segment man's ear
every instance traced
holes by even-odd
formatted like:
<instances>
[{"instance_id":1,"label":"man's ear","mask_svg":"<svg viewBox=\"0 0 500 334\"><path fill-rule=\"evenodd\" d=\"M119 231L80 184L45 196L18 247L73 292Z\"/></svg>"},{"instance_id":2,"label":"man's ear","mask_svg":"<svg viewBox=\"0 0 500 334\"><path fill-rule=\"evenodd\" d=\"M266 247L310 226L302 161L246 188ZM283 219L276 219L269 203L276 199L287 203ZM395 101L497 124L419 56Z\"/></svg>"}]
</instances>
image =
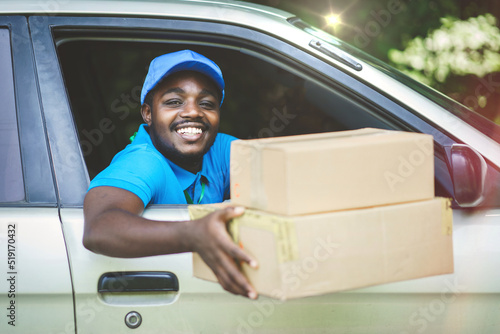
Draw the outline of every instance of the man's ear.
<instances>
[{"instance_id":1,"label":"man's ear","mask_svg":"<svg viewBox=\"0 0 500 334\"><path fill-rule=\"evenodd\" d=\"M141 114L144 121L149 127L151 124L152 115L152 111L150 107L147 103L143 103L141 107Z\"/></svg>"}]
</instances>

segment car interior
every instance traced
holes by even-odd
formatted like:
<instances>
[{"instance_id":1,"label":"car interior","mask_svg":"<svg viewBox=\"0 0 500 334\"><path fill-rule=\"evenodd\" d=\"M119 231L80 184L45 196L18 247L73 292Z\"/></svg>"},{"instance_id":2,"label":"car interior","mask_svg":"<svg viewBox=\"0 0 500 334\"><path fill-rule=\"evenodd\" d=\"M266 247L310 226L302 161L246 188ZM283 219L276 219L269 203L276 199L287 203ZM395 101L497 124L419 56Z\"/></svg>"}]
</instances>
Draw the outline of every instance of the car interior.
<instances>
[{"instance_id":1,"label":"car interior","mask_svg":"<svg viewBox=\"0 0 500 334\"><path fill-rule=\"evenodd\" d=\"M368 107L360 100L339 89L334 90L305 73L299 72L276 59L270 60L262 55L236 48L211 46L189 43L170 43L166 42L92 38L88 39L69 38L58 41L58 54L73 114L90 179L107 166L115 154L126 146L142 121L140 113L140 92L150 61L158 55L189 48L212 59L221 67L226 82L226 96L221 109L220 132L227 133L241 139L270 137L345 130L366 127L391 128L386 123L370 113Z\"/></svg>"}]
</instances>

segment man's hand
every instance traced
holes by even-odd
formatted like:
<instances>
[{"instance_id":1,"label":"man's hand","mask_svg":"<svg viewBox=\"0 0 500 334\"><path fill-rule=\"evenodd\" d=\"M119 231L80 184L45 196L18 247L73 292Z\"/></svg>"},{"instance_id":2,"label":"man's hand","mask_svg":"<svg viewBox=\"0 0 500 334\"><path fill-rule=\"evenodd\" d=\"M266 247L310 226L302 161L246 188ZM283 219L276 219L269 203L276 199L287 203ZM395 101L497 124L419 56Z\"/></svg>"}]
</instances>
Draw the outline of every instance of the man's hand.
<instances>
[{"instance_id":1,"label":"man's hand","mask_svg":"<svg viewBox=\"0 0 500 334\"><path fill-rule=\"evenodd\" d=\"M203 218L192 222L192 230L196 231L193 235L193 242L192 249L199 254L208 266L212 269L223 288L231 293L243 295L253 299L257 299L257 293L242 273L239 267L239 263L245 262L253 268L257 268L257 262L250 257L232 241L227 231L227 223L233 218L240 216L244 212L244 208L240 207L229 207L210 214Z\"/></svg>"}]
</instances>

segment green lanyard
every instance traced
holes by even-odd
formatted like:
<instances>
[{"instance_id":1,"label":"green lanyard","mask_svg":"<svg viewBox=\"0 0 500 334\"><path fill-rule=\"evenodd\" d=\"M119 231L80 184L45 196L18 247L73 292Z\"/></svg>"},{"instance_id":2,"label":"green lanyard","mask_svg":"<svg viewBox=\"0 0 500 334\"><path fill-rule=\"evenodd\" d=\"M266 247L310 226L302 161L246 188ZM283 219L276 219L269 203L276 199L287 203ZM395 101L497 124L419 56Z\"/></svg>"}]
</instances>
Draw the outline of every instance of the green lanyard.
<instances>
[{"instance_id":1,"label":"green lanyard","mask_svg":"<svg viewBox=\"0 0 500 334\"><path fill-rule=\"evenodd\" d=\"M203 198L205 190L205 182L201 182L202 186L202 188L201 192L200 197L197 204L200 204ZM193 201L188 193L187 188L184 192L185 197L188 204L194 204Z\"/></svg>"}]
</instances>

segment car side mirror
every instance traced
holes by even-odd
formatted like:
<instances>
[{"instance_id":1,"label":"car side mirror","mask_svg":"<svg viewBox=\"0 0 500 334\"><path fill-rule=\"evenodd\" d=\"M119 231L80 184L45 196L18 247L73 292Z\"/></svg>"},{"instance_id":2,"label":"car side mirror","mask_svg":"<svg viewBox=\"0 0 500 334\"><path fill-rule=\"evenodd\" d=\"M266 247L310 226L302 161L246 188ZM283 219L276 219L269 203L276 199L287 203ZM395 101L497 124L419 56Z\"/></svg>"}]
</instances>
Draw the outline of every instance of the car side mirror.
<instances>
[{"instance_id":1,"label":"car side mirror","mask_svg":"<svg viewBox=\"0 0 500 334\"><path fill-rule=\"evenodd\" d=\"M452 180L455 200L460 207L473 207L479 205L484 199L485 184L487 168L486 160L475 150L468 145L460 144L454 144L450 147L445 148Z\"/></svg>"}]
</instances>

